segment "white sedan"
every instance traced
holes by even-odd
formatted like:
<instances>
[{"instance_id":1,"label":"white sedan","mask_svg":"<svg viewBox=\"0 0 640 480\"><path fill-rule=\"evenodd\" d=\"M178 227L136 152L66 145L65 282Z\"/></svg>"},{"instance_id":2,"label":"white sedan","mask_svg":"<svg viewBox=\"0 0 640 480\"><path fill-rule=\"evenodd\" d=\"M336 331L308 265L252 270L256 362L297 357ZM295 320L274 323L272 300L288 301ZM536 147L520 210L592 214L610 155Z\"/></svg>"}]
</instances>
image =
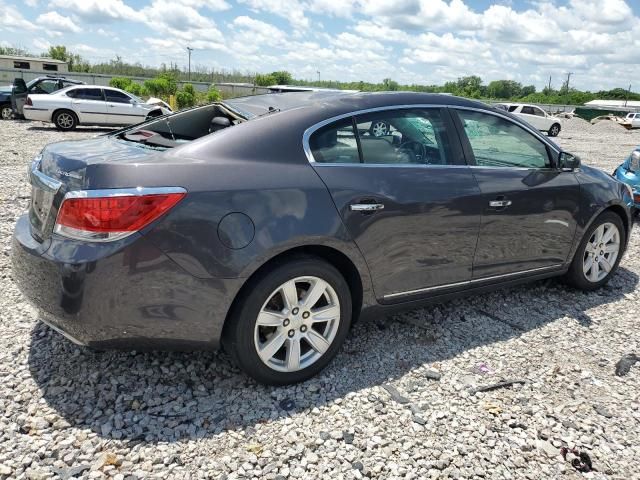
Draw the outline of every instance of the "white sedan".
<instances>
[{"instance_id":1,"label":"white sedan","mask_svg":"<svg viewBox=\"0 0 640 480\"><path fill-rule=\"evenodd\" d=\"M547 113L539 107L534 105L509 103L507 104L498 104L498 106L521 118L538 130L546 132L551 137L555 137L561 132L561 126L560 119Z\"/></svg>"},{"instance_id":2,"label":"white sedan","mask_svg":"<svg viewBox=\"0 0 640 480\"><path fill-rule=\"evenodd\" d=\"M29 95L24 106L24 115L26 119L54 123L59 130L71 130L80 125L119 126L137 124L149 118L163 115L171 112L164 107L145 103L139 98L120 89L110 87L79 85L63 89L48 95L38 94Z\"/></svg>"}]
</instances>

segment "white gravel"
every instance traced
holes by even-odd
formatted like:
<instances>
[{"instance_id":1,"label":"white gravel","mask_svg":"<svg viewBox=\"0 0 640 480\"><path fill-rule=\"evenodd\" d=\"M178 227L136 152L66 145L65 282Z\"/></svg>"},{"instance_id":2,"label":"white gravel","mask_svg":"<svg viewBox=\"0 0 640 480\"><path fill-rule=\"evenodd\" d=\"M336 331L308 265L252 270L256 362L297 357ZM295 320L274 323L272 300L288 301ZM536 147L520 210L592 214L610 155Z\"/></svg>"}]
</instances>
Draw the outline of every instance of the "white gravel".
<instances>
[{"instance_id":1,"label":"white gravel","mask_svg":"<svg viewBox=\"0 0 640 480\"><path fill-rule=\"evenodd\" d=\"M67 133L25 122L0 122L0 413L0 478L258 478L262 479L439 478L639 478L640 459L640 363L622 378L614 374L615 364L625 353L640 353L638 319L640 242L635 231L619 272L607 287L593 294L578 293L552 280L419 310L384 320L356 325L341 354L322 375L304 384L284 389L256 386L217 353L148 353L94 352L74 345L40 323L33 308L24 301L13 282L9 260L10 238L15 220L27 206L29 191L25 178L26 165L45 143L64 138L80 138L95 134L95 130ZM640 141L640 132L604 131L577 120L567 120L557 142L609 173ZM589 453L598 472L577 474L558 452L561 446L576 447ZM525 384L474 394L472 389L505 379L525 380Z\"/></svg>"}]
</instances>

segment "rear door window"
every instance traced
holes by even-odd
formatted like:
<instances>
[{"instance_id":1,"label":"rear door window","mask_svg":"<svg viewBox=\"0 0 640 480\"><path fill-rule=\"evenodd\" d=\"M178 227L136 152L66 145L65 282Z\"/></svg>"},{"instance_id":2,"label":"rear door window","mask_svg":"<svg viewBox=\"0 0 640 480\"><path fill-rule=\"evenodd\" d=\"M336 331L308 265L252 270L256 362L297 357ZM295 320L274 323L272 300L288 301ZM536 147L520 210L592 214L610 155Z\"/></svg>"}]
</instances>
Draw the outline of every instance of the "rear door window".
<instances>
[{"instance_id":1,"label":"rear door window","mask_svg":"<svg viewBox=\"0 0 640 480\"><path fill-rule=\"evenodd\" d=\"M353 126L353 119L350 117L320 128L313 133L310 139L309 144L314 160L318 163L334 163L345 164L360 163L360 159L357 142Z\"/></svg>"},{"instance_id":2,"label":"rear door window","mask_svg":"<svg viewBox=\"0 0 640 480\"><path fill-rule=\"evenodd\" d=\"M73 93L73 98L85 100L103 101L104 100L102 92L102 89L96 88L91 89L89 88L82 88L73 90L74 94Z\"/></svg>"},{"instance_id":3,"label":"rear door window","mask_svg":"<svg viewBox=\"0 0 640 480\"><path fill-rule=\"evenodd\" d=\"M372 113L355 117L363 164L387 164L391 165L416 164L446 165L450 163L449 142L444 122L439 109L400 109Z\"/></svg>"}]
</instances>

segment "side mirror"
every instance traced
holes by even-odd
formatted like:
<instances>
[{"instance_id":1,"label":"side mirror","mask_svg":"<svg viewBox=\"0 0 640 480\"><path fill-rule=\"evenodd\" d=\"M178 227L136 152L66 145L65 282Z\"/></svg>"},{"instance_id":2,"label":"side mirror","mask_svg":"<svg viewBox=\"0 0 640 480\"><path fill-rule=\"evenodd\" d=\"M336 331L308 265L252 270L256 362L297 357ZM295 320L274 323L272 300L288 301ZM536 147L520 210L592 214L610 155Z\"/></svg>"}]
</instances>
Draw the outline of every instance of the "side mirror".
<instances>
[{"instance_id":1,"label":"side mirror","mask_svg":"<svg viewBox=\"0 0 640 480\"><path fill-rule=\"evenodd\" d=\"M640 150L634 150L632 153L630 158L628 170L634 172L640 172Z\"/></svg>"},{"instance_id":2,"label":"side mirror","mask_svg":"<svg viewBox=\"0 0 640 480\"><path fill-rule=\"evenodd\" d=\"M567 152L561 152L559 156L558 166L560 170L567 171L571 171L575 169L579 168L581 163L580 158L574 155Z\"/></svg>"}]
</instances>

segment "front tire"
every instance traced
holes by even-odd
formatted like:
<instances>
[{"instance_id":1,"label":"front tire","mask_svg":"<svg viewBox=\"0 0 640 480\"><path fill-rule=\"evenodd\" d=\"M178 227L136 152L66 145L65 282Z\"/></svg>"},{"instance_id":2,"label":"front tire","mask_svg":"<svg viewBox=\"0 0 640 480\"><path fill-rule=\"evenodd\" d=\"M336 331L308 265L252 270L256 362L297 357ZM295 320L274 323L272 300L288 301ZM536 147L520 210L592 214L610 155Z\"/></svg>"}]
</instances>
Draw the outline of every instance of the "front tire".
<instances>
[{"instance_id":1,"label":"front tire","mask_svg":"<svg viewBox=\"0 0 640 480\"><path fill-rule=\"evenodd\" d=\"M591 225L584 236L578 248L566 277L567 282L578 289L589 291L595 290L606 284L618 268L626 243L626 234L622 220L618 215L610 211L605 211Z\"/></svg>"},{"instance_id":2,"label":"front tire","mask_svg":"<svg viewBox=\"0 0 640 480\"><path fill-rule=\"evenodd\" d=\"M559 134L561 130L561 128L560 124L556 123L554 123L551 127L548 132L548 136L553 137L557 137Z\"/></svg>"},{"instance_id":3,"label":"front tire","mask_svg":"<svg viewBox=\"0 0 640 480\"><path fill-rule=\"evenodd\" d=\"M77 127L78 121L77 116L73 112L66 110L60 110L53 115L53 121L57 129L63 131L69 131L74 129Z\"/></svg>"},{"instance_id":4,"label":"front tire","mask_svg":"<svg viewBox=\"0 0 640 480\"><path fill-rule=\"evenodd\" d=\"M331 265L317 257L298 257L259 276L251 282L237 302L223 334L223 345L234 361L243 371L260 383L271 385L283 385L297 383L311 378L323 369L337 354L349 330L352 313L352 302L349 287L342 275Z\"/></svg>"},{"instance_id":5,"label":"front tire","mask_svg":"<svg viewBox=\"0 0 640 480\"><path fill-rule=\"evenodd\" d=\"M390 125L383 121L373 121L370 126L369 132L372 136L377 137L381 137L386 136L390 134Z\"/></svg>"}]
</instances>

